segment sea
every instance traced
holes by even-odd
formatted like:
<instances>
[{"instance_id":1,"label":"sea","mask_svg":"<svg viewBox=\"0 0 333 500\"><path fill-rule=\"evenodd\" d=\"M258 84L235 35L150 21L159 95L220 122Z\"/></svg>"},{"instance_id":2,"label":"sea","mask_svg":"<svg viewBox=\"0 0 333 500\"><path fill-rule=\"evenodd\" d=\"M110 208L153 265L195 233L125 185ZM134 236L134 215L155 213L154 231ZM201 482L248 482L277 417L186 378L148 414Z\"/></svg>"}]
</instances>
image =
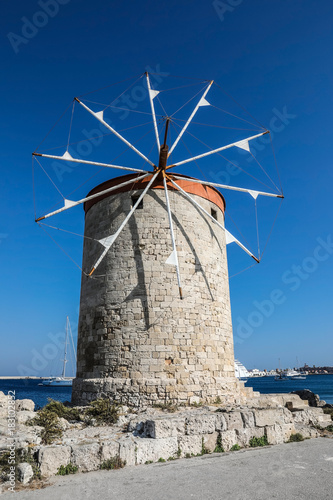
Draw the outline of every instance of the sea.
<instances>
[{"instance_id":1,"label":"sea","mask_svg":"<svg viewBox=\"0 0 333 500\"><path fill-rule=\"evenodd\" d=\"M297 390L308 389L317 394L328 403L333 404L333 374L329 375L313 375L309 376L304 380L296 380L276 381L270 376L249 378L245 385L251 387L256 391L263 393L288 393ZM72 389L71 387L60 387L40 386L41 379L0 379L0 390L6 394L10 391L15 391L15 395L16 399L32 399L35 403L36 409L40 409L47 404L49 399L53 399L61 402L70 401Z\"/></svg>"},{"instance_id":2,"label":"sea","mask_svg":"<svg viewBox=\"0 0 333 500\"><path fill-rule=\"evenodd\" d=\"M319 395L321 400L327 401L325 402L333 405L333 374L329 374L325 375L308 375L305 380L294 380L290 379L286 380L280 380L276 381L273 376L257 377L250 377L244 386L251 387L256 391L258 391L264 394L271 393L287 393L299 390L308 389L314 393Z\"/></svg>"}]
</instances>

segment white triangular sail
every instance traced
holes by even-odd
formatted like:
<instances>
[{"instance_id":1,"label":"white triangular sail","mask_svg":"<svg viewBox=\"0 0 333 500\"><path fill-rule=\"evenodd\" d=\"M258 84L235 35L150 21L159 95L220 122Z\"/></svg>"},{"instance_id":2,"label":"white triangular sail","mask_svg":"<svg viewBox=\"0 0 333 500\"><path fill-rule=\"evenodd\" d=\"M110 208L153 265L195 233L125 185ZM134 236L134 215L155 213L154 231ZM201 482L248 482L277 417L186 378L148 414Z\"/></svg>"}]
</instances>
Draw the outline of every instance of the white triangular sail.
<instances>
[{"instance_id":1,"label":"white triangular sail","mask_svg":"<svg viewBox=\"0 0 333 500\"><path fill-rule=\"evenodd\" d=\"M99 240L98 240L105 248L109 248L112 244L116 238L116 235L114 234L107 237L103 238Z\"/></svg>"},{"instance_id":2,"label":"white triangular sail","mask_svg":"<svg viewBox=\"0 0 333 500\"><path fill-rule=\"evenodd\" d=\"M208 100L207 102L205 98L207 94L213 83L213 81L211 81L208 85L202 96L197 104L194 109L189 118L185 124L183 128L174 142L169 152L169 156L172 153L182 136L186 130L197 111L201 106L205 106L209 105Z\"/></svg>"},{"instance_id":3,"label":"white triangular sail","mask_svg":"<svg viewBox=\"0 0 333 500\"><path fill-rule=\"evenodd\" d=\"M269 193L260 191L250 190L250 189L233 186L216 183L203 180L197 180L199 179L190 178L191 182L198 183L206 186L210 186L217 187L225 189L237 191L245 193L248 193L255 199L260 195L271 197L283 198L282 194ZM186 180L187 178L177 175L173 175L173 178L178 179L182 179Z\"/></svg>"},{"instance_id":4,"label":"white triangular sail","mask_svg":"<svg viewBox=\"0 0 333 500\"><path fill-rule=\"evenodd\" d=\"M101 112L96 113L93 111L87 106L77 98L74 99L91 114L96 118L107 128L123 142L134 151L147 162L152 166L155 167L154 163L152 162L142 153L134 146L128 141L112 127L102 118L101 119L100 114Z\"/></svg>"},{"instance_id":5,"label":"white triangular sail","mask_svg":"<svg viewBox=\"0 0 333 500\"><path fill-rule=\"evenodd\" d=\"M210 103L203 97L202 97L199 102L199 106L210 106Z\"/></svg>"},{"instance_id":6,"label":"white triangular sail","mask_svg":"<svg viewBox=\"0 0 333 500\"><path fill-rule=\"evenodd\" d=\"M68 149L61 158L65 160L71 160L69 161L73 160L72 156L71 155L68 151Z\"/></svg>"},{"instance_id":7,"label":"white triangular sail","mask_svg":"<svg viewBox=\"0 0 333 500\"><path fill-rule=\"evenodd\" d=\"M248 193L256 200L259 194L263 194L259 192L254 190L248 190Z\"/></svg>"},{"instance_id":8,"label":"white triangular sail","mask_svg":"<svg viewBox=\"0 0 333 500\"><path fill-rule=\"evenodd\" d=\"M173 168L202 158L219 152L230 148L235 146L240 147L240 143L244 144L243 145L243 149L247 149L245 143L262 136L268 133L269 133L269 131L265 131L265 132L258 134L255 135L243 140L244 141L237 141L239 142L229 144L221 147L193 157L187 159L176 163L167 168Z\"/></svg>"},{"instance_id":9,"label":"white triangular sail","mask_svg":"<svg viewBox=\"0 0 333 500\"><path fill-rule=\"evenodd\" d=\"M96 112L95 115L98 119L104 121L104 111L102 110L103 111Z\"/></svg>"},{"instance_id":10,"label":"white triangular sail","mask_svg":"<svg viewBox=\"0 0 333 500\"><path fill-rule=\"evenodd\" d=\"M152 177L148 184L139 197L129 213L124 220L118 229L114 234L100 240L99 241L105 248L101 255L95 263L90 271L89 276L91 276L102 261L109 250L133 214L135 210L147 192L150 187L153 183L159 174L158 170Z\"/></svg>"},{"instance_id":11,"label":"white triangular sail","mask_svg":"<svg viewBox=\"0 0 333 500\"><path fill-rule=\"evenodd\" d=\"M150 88L149 90L149 94L152 100L153 99L160 93L160 91L154 90Z\"/></svg>"},{"instance_id":12,"label":"white triangular sail","mask_svg":"<svg viewBox=\"0 0 333 500\"><path fill-rule=\"evenodd\" d=\"M155 135L156 139L156 143L158 151L159 154L160 150L160 143L157 124L155 110L153 100L158 94L160 92L152 89L151 88L150 81L149 77L148 72L146 72L147 86L149 94L149 97L152 114L154 126Z\"/></svg>"},{"instance_id":13,"label":"white triangular sail","mask_svg":"<svg viewBox=\"0 0 333 500\"><path fill-rule=\"evenodd\" d=\"M170 255L166 261L165 263L169 265L173 265L176 266L178 265L178 261L176 251L174 250Z\"/></svg>"},{"instance_id":14,"label":"white triangular sail","mask_svg":"<svg viewBox=\"0 0 333 500\"><path fill-rule=\"evenodd\" d=\"M68 209L69 208L73 207L73 206L77 205L77 202L67 199L64 199L64 208Z\"/></svg>"},{"instance_id":15,"label":"white triangular sail","mask_svg":"<svg viewBox=\"0 0 333 500\"><path fill-rule=\"evenodd\" d=\"M250 148L249 141L245 139L246 140L239 141L235 143L234 142L234 146L238 147L239 148L247 151L250 152Z\"/></svg>"},{"instance_id":16,"label":"white triangular sail","mask_svg":"<svg viewBox=\"0 0 333 500\"><path fill-rule=\"evenodd\" d=\"M225 229L226 245L230 244L237 241L235 237L227 230Z\"/></svg>"},{"instance_id":17,"label":"white triangular sail","mask_svg":"<svg viewBox=\"0 0 333 500\"><path fill-rule=\"evenodd\" d=\"M63 156L50 155L46 154L37 153L33 153L33 156L38 156L46 158L54 159L58 160L67 161L89 165L98 166L109 168L113 168L133 172L146 173L147 175L150 171L145 170L128 167L123 166L91 161L73 158L67 151Z\"/></svg>"},{"instance_id":18,"label":"white triangular sail","mask_svg":"<svg viewBox=\"0 0 333 500\"><path fill-rule=\"evenodd\" d=\"M211 219L213 223L219 226L225 232L226 238L226 243L228 244L234 242L241 248L250 256L257 262L259 263L259 259L253 255L251 251L249 250L238 240L228 231L225 228L222 224L221 224L206 210L193 198L183 189L175 182L170 178L171 183L186 197L196 206Z\"/></svg>"},{"instance_id":19,"label":"white triangular sail","mask_svg":"<svg viewBox=\"0 0 333 500\"><path fill-rule=\"evenodd\" d=\"M133 178L123 183L118 184L107 189L94 194L84 198L77 201L73 201L64 199L64 207L55 211L54 211L36 219L36 223L66 210L72 207L86 202L101 196L114 190L119 189L129 184L133 185L133 183L137 182L142 179L148 176L150 174L144 174L144 175L137 177L134 180Z\"/></svg>"}]
</instances>

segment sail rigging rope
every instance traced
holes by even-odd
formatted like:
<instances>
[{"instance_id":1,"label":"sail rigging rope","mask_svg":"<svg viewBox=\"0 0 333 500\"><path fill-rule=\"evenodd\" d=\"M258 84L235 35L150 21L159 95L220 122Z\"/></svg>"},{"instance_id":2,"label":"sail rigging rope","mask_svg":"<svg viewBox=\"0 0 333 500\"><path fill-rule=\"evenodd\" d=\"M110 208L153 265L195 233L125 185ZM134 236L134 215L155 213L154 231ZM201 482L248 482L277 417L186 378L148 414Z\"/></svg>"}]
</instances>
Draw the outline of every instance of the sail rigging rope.
<instances>
[{"instance_id":1,"label":"sail rigging rope","mask_svg":"<svg viewBox=\"0 0 333 500\"><path fill-rule=\"evenodd\" d=\"M42 143L43 143L55 127L61 119L65 114L71 105L72 104L72 100L68 106L67 106L65 110L60 117L59 117L51 128L37 147L34 152L37 152Z\"/></svg>"},{"instance_id":2,"label":"sail rigging rope","mask_svg":"<svg viewBox=\"0 0 333 500\"><path fill-rule=\"evenodd\" d=\"M257 181L264 186L269 189L271 189L271 187L245 170L237 164L228 159L219 152L215 153L214 153L221 157L226 161L240 170L248 176L252 178ZM195 139L206 147L213 152L213 148L212 148L193 134L187 130L186 129L186 133L190 135Z\"/></svg>"},{"instance_id":3,"label":"sail rigging rope","mask_svg":"<svg viewBox=\"0 0 333 500\"><path fill-rule=\"evenodd\" d=\"M253 119L264 129L267 130L267 128L258 121L252 114L235 99L218 84L214 81L214 84L226 95L231 99Z\"/></svg>"},{"instance_id":4,"label":"sail rigging rope","mask_svg":"<svg viewBox=\"0 0 333 500\"><path fill-rule=\"evenodd\" d=\"M119 84L130 80L134 78L136 78L136 82L141 76L142 78L143 74L138 75L140 76L137 75L124 79L108 85L88 92L80 95L78 96L79 98L89 94L94 93Z\"/></svg>"},{"instance_id":5,"label":"sail rigging rope","mask_svg":"<svg viewBox=\"0 0 333 500\"><path fill-rule=\"evenodd\" d=\"M191 121L191 124L210 127L214 128L218 128L230 130L249 131L249 132L252 131L259 132L263 129L254 128L256 129L244 128L234 127L230 127L219 125L215 125L204 123L193 121ZM173 117L173 120L179 121L186 122L187 120Z\"/></svg>"},{"instance_id":6,"label":"sail rigging rope","mask_svg":"<svg viewBox=\"0 0 333 500\"><path fill-rule=\"evenodd\" d=\"M70 141L70 137L72 126L74 111L74 109L76 101L74 99L73 103L71 117L69 131L68 137L67 146L66 150L68 151L69 141Z\"/></svg>"},{"instance_id":7,"label":"sail rigging rope","mask_svg":"<svg viewBox=\"0 0 333 500\"><path fill-rule=\"evenodd\" d=\"M92 141L101 138L114 135L113 134L113 132L109 132L107 133L98 135L90 138L82 139L81 140L69 143L68 146L72 146L74 145ZM151 121L141 124L130 127L125 128L118 131L119 133L122 132L133 129L142 127L151 124ZM65 145L59 145L61 146L56 146L52 148L44 149L43 152L44 153L48 151L52 151L58 149L62 149L67 146Z\"/></svg>"},{"instance_id":8,"label":"sail rigging rope","mask_svg":"<svg viewBox=\"0 0 333 500\"><path fill-rule=\"evenodd\" d=\"M55 188L59 193L62 197L64 199L65 199L64 195L61 192L52 179L43 167L37 158L35 157L36 160L40 167L48 178Z\"/></svg>"},{"instance_id":9,"label":"sail rigging rope","mask_svg":"<svg viewBox=\"0 0 333 500\"><path fill-rule=\"evenodd\" d=\"M207 89L205 88L203 89L201 89L193 96L173 113L169 118L171 118L183 108L200 94L205 90Z\"/></svg>"}]
</instances>

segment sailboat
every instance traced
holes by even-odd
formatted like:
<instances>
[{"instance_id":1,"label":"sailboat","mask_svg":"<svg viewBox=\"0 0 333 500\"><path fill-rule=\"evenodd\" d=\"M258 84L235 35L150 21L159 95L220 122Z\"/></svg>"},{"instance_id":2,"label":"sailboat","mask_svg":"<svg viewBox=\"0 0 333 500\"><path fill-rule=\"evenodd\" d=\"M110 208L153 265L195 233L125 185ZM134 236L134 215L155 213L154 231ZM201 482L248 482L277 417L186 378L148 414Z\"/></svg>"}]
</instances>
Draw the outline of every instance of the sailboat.
<instances>
[{"instance_id":1,"label":"sailboat","mask_svg":"<svg viewBox=\"0 0 333 500\"><path fill-rule=\"evenodd\" d=\"M72 333L68 316L67 315L66 324L66 331L65 346L63 363L63 367L61 376L57 377L51 377L47 379L43 380L43 382L38 385L57 387L61 387L72 386L73 379L65 376L66 371L67 355L68 337L69 337L68 333L70 332L75 361L76 361L76 357Z\"/></svg>"},{"instance_id":2,"label":"sailboat","mask_svg":"<svg viewBox=\"0 0 333 500\"><path fill-rule=\"evenodd\" d=\"M291 379L295 380L305 380L306 378L306 373L300 371L300 370L298 358L297 356L296 359L297 370L298 371L294 370L287 374Z\"/></svg>"},{"instance_id":3,"label":"sailboat","mask_svg":"<svg viewBox=\"0 0 333 500\"><path fill-rule=\"evenodd\" d=\"M274 378L275 381L284 381L289 380L289 379L285 371L281 370L281 366L280 357L279 360L279 370L277 370L277 374Z\"/></svg>"}]
</instances>

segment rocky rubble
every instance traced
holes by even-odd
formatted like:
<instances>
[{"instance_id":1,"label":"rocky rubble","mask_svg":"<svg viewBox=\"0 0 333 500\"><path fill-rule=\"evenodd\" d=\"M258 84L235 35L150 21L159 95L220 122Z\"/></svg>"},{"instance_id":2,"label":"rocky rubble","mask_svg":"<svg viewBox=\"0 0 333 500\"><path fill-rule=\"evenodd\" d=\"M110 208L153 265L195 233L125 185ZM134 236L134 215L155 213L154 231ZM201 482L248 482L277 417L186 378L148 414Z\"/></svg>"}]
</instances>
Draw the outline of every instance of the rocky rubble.
<instances>
[{"instance_id":1,"label":"rocky rubble","mask_svg":"<svg viewBox=\"0 0 333 500\"><path fill-rule=\"evenodd\" d=\"M31 450L42 477L47 478L56 474L60 466L72 465L85 472L99 469L103 462L118 456L130 466L213 452L217 448L228 452L235 445L242 447L248 447L251 439L266 436L268 443L272 445L287 442L292 434L299 433L308 438L317 437L319 433L316 427L326 427L332 423L330 415L324 415L322 408L308 406L308 401L301 399L297 394L284 394L264 395L251 401L251 407L222 407L218 405L191 407L181 407L172 413L158 408L150 408L134 413L127 407L121 407L117 425L93 425L87 426L83 423L70 423L64 418L59 419L63 431L62 436L50 445L43 445L41 438L42 427L26 425L36 414L33 401L26 400L16 401L16 423L15 434L11 438L7 423L7 396L0 392L0 454L8 449L8 444L14 441L16 449L22 448ZM32 479L31 465L22 462L18 469L18 479L25 484Z\"/></svg>"}]
</instances>

